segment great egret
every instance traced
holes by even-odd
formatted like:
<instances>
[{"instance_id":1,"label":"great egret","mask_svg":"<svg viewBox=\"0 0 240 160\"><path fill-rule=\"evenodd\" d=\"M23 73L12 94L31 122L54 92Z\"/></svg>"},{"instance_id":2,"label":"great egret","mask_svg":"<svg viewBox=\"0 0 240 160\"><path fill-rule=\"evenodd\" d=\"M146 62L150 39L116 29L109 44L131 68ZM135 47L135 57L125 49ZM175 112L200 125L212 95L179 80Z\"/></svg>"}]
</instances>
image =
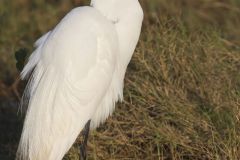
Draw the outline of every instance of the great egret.
<instances>
[{"instance_id":1,"label":"great egret","mask_svg":"<svg viewBox=\"0 0 240 160\"><path fill-rule=\"evenodd\" d=\"M74 9L64 17L61 21L55 28L44 35L35 43L36 49L32 54L29 59L21 74L23 79L31 75L23 97L27 98L29 104L17 153L16 159L21 160L60 160L72 145L80 132L85 128L85 141L81 148L82 156L85 160L85 147L89 128L94 129L101 123L113 112L115 103L123 98L123 82L127 66L132 56L139 38L143 17L143 12L138 0L91 0L91 6L79 7Z\"/></svg>"}]
</instances>

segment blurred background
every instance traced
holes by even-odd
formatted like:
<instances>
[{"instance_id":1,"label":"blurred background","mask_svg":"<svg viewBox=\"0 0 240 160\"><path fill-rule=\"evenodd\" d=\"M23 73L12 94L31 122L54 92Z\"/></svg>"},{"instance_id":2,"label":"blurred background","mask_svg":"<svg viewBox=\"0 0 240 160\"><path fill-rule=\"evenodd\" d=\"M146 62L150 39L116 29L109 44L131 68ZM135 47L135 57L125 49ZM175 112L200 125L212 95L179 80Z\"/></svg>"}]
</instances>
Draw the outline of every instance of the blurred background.
<instances>
[{"instance_id":1,"label":"blurred background","mask_svg":"<svg viewBox=\"0 0 240 160\"><path fill-rule=\"evenodd\" d=\"M240 0L141 0L145 15L143 29L138 46L128 69L125 81L124 102L118 104L114 113L108 120L95 131L91 132L89 144L88 155L90 160L186 160L240 160L240 32ZM19 73L16 66L15 52L21 52L29 54L34 50L32 46L35 40L54 27L64 15L76 6L87 5L90 1L84 0L0 0L0 160L13 160L21 132L24 115L18 112L19 100L26 82L18 81ZM69 160L78 160L79 150L78 151L79 139L64 159Z\"/></svg>"}]
</instances>

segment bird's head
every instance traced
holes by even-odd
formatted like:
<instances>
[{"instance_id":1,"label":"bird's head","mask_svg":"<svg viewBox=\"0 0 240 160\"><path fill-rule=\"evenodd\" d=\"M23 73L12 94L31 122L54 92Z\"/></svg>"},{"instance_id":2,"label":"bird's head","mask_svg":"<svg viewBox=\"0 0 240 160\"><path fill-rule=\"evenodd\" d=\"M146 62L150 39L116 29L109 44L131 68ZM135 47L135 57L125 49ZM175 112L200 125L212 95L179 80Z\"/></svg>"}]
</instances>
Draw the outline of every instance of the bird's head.
<instances>
[{"instance_id":1,"label":"bird's head","mask_svg":"<svg viewBox=\"0 0 240 160\"><path fill-rule=\"evenodd\" d=\"M142 18L143 16L143 12L138 0L91 0L91 6L97 9L105 16L110 20L116 23L122 19L129 18L133 17L136 18L136 15L140 15L137 17Z\"/></svg>"}]
</instances>

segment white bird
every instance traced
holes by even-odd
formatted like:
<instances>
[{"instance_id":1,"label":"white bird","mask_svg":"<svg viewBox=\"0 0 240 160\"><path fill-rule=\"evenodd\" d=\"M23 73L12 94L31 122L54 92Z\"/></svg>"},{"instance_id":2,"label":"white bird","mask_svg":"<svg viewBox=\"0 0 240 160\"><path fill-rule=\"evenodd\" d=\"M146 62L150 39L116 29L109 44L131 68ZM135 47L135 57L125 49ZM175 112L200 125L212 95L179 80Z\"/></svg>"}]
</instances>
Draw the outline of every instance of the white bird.
<instances>
[{"instance_id":1,"label":"white bird","mask_svg":"<svg viewBox=\"0 0 240 160\"><path fill-rule=\"evenodd\" d=\"M143 12L138 0L91 0L91 6L79 7L74 9L67 14L55 28L44 35L35 43L36 50L31 55L21 74L22 79L26 79L30 75L29 81L24 93L23 100L27 98L28 104L28 108L20 141L16 157L17 160L60 160L70 148L84 127L94 129L107 119L112 113L115 107L115 102L123 99L123 82L126 70L134 51L140 35L143 17ZM86 148L82 146L83 150Z\"/></svg>"}]
</instances>

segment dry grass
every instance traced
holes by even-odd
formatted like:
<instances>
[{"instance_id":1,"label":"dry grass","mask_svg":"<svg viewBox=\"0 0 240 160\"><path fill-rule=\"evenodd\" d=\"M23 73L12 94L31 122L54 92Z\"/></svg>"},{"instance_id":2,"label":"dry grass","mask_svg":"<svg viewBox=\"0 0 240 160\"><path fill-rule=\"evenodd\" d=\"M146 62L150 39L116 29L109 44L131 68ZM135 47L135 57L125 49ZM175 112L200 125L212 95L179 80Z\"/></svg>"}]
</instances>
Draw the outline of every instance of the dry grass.
<instances>
[{"instance_id":1,"label":"dry grass","mask_svg":"<svg viewBox=\"0 0 240 160\"><path fill-rule=\"evenodd\" d=\"M89 159L116 160L157 160L174 159L181 160L195 159L224 160L240 160L240 37L240 1L236 0L194 0L158 0L142 1L145 11L145 20L140 42L129 66L125 82L125 100L122 104L118 104L114 115L96 131L91 132L88 154ZM1 71L0 78L0 87L8 87L17 75L12 56L16 49L24 47L31 49L31 45L36 38L49 29L74 5L81 3L81 1L56 1L52 0L47 4L42 0L36 1L22 0L14 3L4 0L0 4L0 29L0 52L1 56L0 63ZM64 159L69 160L78 160L78 140ZM16 148L17 140L7 145L1 145L5 150L4 154L13 154L15 150L6 151L10 144ZM18 6L23 7L15 11ZM4 106L1 100L0 107ZM10 92L8 97L13 96ZM7 93L1 95L6 97ZM12 97L9 101L14 101Z\"/></svg>"}]
</instances>

